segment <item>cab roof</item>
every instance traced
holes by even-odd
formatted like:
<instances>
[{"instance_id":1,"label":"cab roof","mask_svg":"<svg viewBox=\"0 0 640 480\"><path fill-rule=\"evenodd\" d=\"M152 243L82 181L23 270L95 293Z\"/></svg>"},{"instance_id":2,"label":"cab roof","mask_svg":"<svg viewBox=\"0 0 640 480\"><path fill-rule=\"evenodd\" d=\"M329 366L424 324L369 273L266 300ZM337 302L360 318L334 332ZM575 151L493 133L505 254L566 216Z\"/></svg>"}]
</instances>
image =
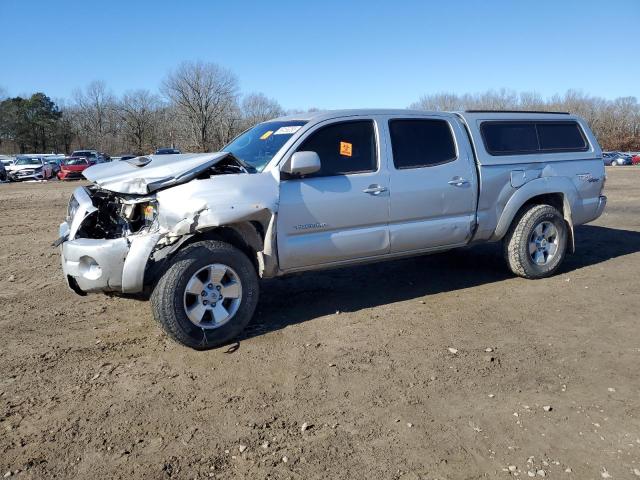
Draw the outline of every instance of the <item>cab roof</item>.
<instances>
[{"instance_id":1,"label":"cab roof","mask_svg":"<svg viewBox=\"0 0 640 480\"><path fill-rule=\"evenodd\" d=\"M336 118L352 116L377 115L415 115L436 114L451 113L449 112L416 110L406 109L341 109L339 110L332 110L296 113L276 118L269 121L293 121L297 120L301 121L322 120L326 120Z\"/></svg>"},{"instance_id":2,"label":"cab roof","mask_svg":"<svg viewBox=\"0 0 640 480\"><path fill-rule=\"evenodd\" d=\"M523 119L527 118L532 119L573 119L575 117L567 112L545 111L498 110L478 110L452 111L433 111L410 109L375 109L347 109L296 113L276 118L269 121L319 121L352 116L379 115L388 115L397 116L414 115L418 116L427 115L456 115L467 120L490 119L496 120L503 119Z\"/></svg>"}]
</instances>

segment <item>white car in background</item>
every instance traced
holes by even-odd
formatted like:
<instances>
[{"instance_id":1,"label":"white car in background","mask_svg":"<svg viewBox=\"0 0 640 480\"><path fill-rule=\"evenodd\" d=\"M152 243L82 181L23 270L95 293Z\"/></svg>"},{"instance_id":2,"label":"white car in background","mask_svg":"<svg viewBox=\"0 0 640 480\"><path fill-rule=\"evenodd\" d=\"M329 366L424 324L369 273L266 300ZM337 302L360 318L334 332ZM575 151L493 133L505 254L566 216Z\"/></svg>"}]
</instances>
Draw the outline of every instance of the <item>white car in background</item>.
<instances>
[{"instance_id":1,"label":"white car in background","mask_svg":"<svg viewBox=\"0 0 640 480\"><path fill-rule=\"evenodd\" d=\"M39 180L46 180L54 177L53 166L49 164L47 158L42 156L19 155L16 158L14 163L6 168L8 175L10 181Z\"/></svg>"}]
</instances>

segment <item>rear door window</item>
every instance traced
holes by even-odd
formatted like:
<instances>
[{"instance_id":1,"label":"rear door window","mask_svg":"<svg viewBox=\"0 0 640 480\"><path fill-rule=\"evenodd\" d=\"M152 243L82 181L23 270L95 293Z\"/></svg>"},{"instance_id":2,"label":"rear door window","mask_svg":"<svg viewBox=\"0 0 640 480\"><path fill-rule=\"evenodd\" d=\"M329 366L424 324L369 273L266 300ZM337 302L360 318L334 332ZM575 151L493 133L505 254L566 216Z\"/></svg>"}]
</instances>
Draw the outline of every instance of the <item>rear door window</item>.
<instances>
[{"instance_id":1,"label":"rear door window","mask_svg":"<svg viewBox=\"0 0 640 480\"><path fill-rule=\"evenodd\" d=\"M396 169L404 169L425 167L437 165L454 160L457 156L455 144L449 123L443 120L427 119L396 119L388 121L391 139L394 165Z\"/></svg>"},{"instance_id":2,"label":"rear door window","mask_svg":"<svg viewBox=\"0 0 640 480\"><path fill-rule=\"evenodd\" d=\"M370 172L377 170L377 161L374 125L372 120L359 120L331 124L315 131L301 144L297 151L314 151L319 155L321 162L321 170L306 177L312 177L341 175Z\"/></svg>"}]
</instances>

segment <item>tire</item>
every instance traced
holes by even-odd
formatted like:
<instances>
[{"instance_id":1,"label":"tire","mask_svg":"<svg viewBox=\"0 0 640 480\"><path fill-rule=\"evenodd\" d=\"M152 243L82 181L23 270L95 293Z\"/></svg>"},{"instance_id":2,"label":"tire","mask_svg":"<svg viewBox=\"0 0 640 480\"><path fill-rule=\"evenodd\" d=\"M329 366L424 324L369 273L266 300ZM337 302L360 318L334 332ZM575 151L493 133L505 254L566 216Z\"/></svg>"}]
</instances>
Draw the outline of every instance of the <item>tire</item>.
<instances>
[{"instance_id":1,"label":"tire","mask_svg":"<svg viewBox=\"0 0 640 480\"><path fill-rule=\"evenodd\" d=\"M555 273L565 257L568 238L568 228L564 219L557 209L549 205L533 205L521 213L513 222L504 240L504 256L511 271L518 276L529 279L537 279L550 276Z\"/></svg>"},{"instance_id":2,"label":"tire","mask_svg":"<svg viewBox=\"0 0 640 480\"><path fill-rule=\"evenodd\" d=\"M242 251L226 243L218 241L201 241L188 246L176 254L171 264L161 277L152 292L151 301L154 318L171 339L197 350L205 350L217 347L227 343L239 334L251 320L257 304L259 295L259 281L254 265ZM215 295L220 295L235 286L230 296L238 293L237 282L239 282L239 297L208 302L206 307L201 304L207 304L206 298L215 299ZM212 306L223 307L223 312L232 314L229 319L217 322L219 311ZM222 267L226 267L224 277L216 284L212 271L222 272ZM199 311L204 309L210 312L203 315L198 325L188 315L199 317ZM202 297L188 292L187 287L193 291L203 288Z\"/></svg>"}]
</instances>

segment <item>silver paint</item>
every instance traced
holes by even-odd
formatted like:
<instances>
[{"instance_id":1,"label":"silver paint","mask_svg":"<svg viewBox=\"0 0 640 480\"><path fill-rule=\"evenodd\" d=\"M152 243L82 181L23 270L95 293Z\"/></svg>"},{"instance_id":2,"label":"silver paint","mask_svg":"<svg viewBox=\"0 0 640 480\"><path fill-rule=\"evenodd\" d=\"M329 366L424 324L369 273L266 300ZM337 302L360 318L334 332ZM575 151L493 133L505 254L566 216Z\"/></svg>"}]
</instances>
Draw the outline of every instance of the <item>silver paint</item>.
<instances>
[{"instance_id":1,"label":"silver paint","mask_svg":"<svg viewBox=\"0 0 640 480\"><path fill-rule=\"evenodd\" d=\"M157 190L191 180L201 172L214 165L229 154L223 152L203 154L155 155L147 156L148 162L144 162L139 166L127 161L110 162L97 164L86 169L83 174L87 179L104 189L119 193L132 194L147 194Z\"/></svg>"},{"instance_id":2,"label":"silver paint","mask_svg":"<svg viewBox=\"0 0 640 480\"><path fill-rule=\"evenodd\" d=\"M308 113L284 118L308 121L292 136L261 173L222 174L199 180L194 178L226 157L226 153L153 156L147 165L137 166L124 162L97 165L86 170L85 176L102 188L123 194L145 195L128 201L156 200L159 212L154 226L121 239L105 240L75 238L80 224L96 210L86 189L77 189L74 195L80 205L73 218L61 225L63 270L75 279L83 291L111 290L134 293L142 290L148 262L172 255L185 240L220 227L232 229L256 252L260 276L269 277L296 271L347 265L444 250L471 243L501 240L520 208L533 197L544 194L561 194L568 228L596 219L606 206L606 197L601 196L605 176L600 147L582 118L569 115L515 113L456 113L403 110L351 110L320 113ZM281 172L290 169L291 156L311 133L327 124L355 119L370 119L375 125L378 166L374 172L326 177L281 178ZM489 156L479 135L482 121L519 119L575 120L581 124L590 146L587 152L502 156ZM435 166L403 170L394 169L387 121L397 118L435 118L447 121L455 138L457 156L454 161ZM90 256L106 265L98 278L85 278L79 266L81 256Z\"/></svg>"}]
</instances>

